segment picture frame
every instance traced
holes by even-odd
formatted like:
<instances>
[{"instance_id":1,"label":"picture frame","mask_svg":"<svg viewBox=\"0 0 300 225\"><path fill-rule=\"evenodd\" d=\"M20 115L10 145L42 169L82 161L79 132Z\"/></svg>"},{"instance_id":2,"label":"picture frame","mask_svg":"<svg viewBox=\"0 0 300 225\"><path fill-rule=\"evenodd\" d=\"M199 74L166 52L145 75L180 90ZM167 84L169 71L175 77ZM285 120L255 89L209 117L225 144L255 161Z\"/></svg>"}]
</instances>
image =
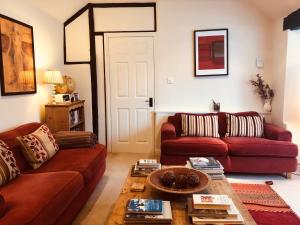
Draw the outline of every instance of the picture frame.
<instances>
[{"instance_id":1,"label":"picture frame","mask_svg":"<svg viewBox=\"0 0 300 225\"><path fill-rule=\"evenodd\" d=\"M15 95L32 94L36 93L36 74L35 65L34 48L33 27L29 25L4 15L0 14L0 70L1 92L1 96Z\"/></svg>"},{"instance_id":2,"label":"picture frame","mask_svg":"<svg viewBox=\"0 0 300 225\"><path fill-rule=\"evenodd\" d=\"M211 76L219 76L228 75L229 71L228 64L229 66L228 51L228 28L222 29L197 30L194 31L194 57L195 75L196 77Z\"/></svg>"}]
</instances>

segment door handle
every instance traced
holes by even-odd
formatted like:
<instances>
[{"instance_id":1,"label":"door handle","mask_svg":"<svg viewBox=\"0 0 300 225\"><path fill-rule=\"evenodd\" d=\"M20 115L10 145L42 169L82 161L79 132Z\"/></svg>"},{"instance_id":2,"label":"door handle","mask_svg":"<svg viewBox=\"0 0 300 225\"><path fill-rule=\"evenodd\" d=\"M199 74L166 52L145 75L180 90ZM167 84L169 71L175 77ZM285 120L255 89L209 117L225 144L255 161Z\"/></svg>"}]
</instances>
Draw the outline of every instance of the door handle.
<instances>
[{"instance_id":1,"label":"door handle","mask_svg":"<svg viewBox=\"0 0 300 225\"><path fill-rule=\"evenodd\" d=\"M152 97L150 98L144 102L148 102L149 103L149 107L153 107L153 98Z\"/></svg>"}]
</instances>

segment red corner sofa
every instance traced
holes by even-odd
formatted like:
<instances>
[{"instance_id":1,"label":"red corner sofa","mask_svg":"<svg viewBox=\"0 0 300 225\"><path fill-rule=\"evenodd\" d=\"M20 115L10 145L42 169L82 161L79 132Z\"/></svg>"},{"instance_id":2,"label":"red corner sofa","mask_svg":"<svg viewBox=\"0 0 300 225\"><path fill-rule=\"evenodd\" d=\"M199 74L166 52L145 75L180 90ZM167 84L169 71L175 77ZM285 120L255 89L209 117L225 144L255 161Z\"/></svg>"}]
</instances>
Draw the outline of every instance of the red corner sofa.
<instances>
[{"instance_id":1,"label":"red corner sofa","mask_svg":"<svg viewBox=\"0 0 300 225\"><path fill-rule=\"evenodd\" d=\"M196 156L210 156L214 157L220 161L224 168L225 172L240 173L288 173L296 171L297 167L297 160L298 150L297 145L291 143L292 135L290 131L284 129L268 123L264 123L264 138L242 137L225 137L227 128L226 113L221 112L217 113L218 117L219 132L220 138L206 137L182 137L181 116L181 112L168 117L168 121L162 125L161 132L161 163L166 165L179 164L185 164L189 157ZM260 115L256 112L241 112L234 115L243 115L247 116L256 115Z\"/></svg>"},{"instance_id":2,"label":"red corner sofa","mask_svg":"<svg viewBox=\"0 0 300 225\"><path fill-rule=\"evenodd\" d=\"M36 170L32 170L22 154L21 150L16 141L16 137L28 134L36 130L42 124L36 123L30 123L6 132L0 133L0 139L9 145L16 159L17 164L21 171L21 175L4 186L0 187L0 194L4 197L7 210L4 216L0 220L1 225L23 224L38 225L63 225L70 224L80 210L86 202L104 173L106 165L106 148L102 145L98 144L92 148L81 148L60 150L48 161Z\"/></svg>"}]
</instances>

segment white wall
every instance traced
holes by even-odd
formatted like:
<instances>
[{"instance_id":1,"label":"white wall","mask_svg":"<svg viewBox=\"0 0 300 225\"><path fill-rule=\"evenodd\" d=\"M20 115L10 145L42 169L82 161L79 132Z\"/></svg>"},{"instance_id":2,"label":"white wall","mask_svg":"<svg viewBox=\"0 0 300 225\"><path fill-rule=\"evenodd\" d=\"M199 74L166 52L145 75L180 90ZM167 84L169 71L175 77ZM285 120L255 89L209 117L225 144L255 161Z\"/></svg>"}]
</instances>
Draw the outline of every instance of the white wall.
<instances>
[{"instance_id":1,"label":"white wall","mask_svg":"<svg viewBox=\"0 0 300 225\"><path fill-rule=\"evenodd\" d=\"M287 52L286 65L285 91L284 94L284 121L289 123L294 122L300 124L300 106L294 100L300 100L300 88L299 90L300 82L300 66L299 62L300 54L300 31L298 30L296 31L289 31L288 34Z\"/></svg>"},{"instance_id":2,"label":"white wall","mask_svg":"<svg viewBox=\"0 0 300 225\"><path fill-rule=\"evenodd\" d=\"M66 61L69 62L75 62L90 61L90 53L89 48L90 44L89 35L89 27L88 10L87 10L75 20L73 21L65 27L66 49Z\"/></svg>"},{"instance_id":3,"label":"white wall","mask_svg":"<svg viewBox=\"0 0 300 225\"><path fill-rule=\"evenodd\" d=\"M296 30L294 31L288 31L287 51L286 64L285 82L284 95L284 106L283 119L288 129L292 132L293 136L293 142L300 146L300 107L298 103L300 100L300 88L299 90L300 82L300 66L299 62L300 54L300 30ZM300 159L300 156L297 157Z\"/></svg>"},{"instance_id":4,"label":"white wall","mask_svg":"<svg viewBox=\"0 0 300 225\"><path fill-rule=\"evenodd\" d=\"M12 96L0 96L0 131L6 130L24 123L35 121L40 121L43 119L44 111L44 105L49 101L49 87L41 83L42 81L42 71L49 68L63 69L63 39L62 41L63 33L63 27L61 23L48 16L33 6L31 4L28 0L0 0L0 13L33 26L34 37L35 59L37 74L37 94L32 95Z\"/></svg>"},{"instance_id":5,"label":"white wall","mask_svg":"<svg viewBox=\"0 0 300 225\"><path fill-rule=\"evenodd\" d=\"M272 87L274 90L275 96L272 103L272 122L280 126L285 126L283 117L284 111L284 97L285 91L286 69L287 52L288 32L283 30L283 19L279 19L275 21L272 26L273 28L272 36L273 38L273 53L272 51L273 57L273 80Z\"/></svg>"},{"instance_id":6,"label":"white wall","mask_svg":"<svg viewBox=\"0 0 300 225\"><path fill-rule=\"evenodd\" d=\"M72 77L74 79L76 86L76 92L80 94L79 95L80 100L85 100L85 129L88 131L93 131L92 122L92 104L91 87L90 66L89 64L79 64L77 65L65 65L64 70L65 74Z\"/></svg>"},{"instance_id":7,"label":"white wall","mask_svg":"<svg viewBox=\"0 0 300 225\"><path fill-rule=\"evenodd\" d=\"M191 0L187 1L175 0L166 0L162 1L158 1L157 9L158 17L158 27L156 49L157 47L157 81L156 85L157 97L156 102L158 111L162 110L185 111L211 111L211 99L221 102L221 110L232 111L254 110L258 111L262 111L262 103L249 84L249 80L254 77L256 73L262 73L267 80L270 80L272 64L272 60L269 53L269 21L251 5L245 1L233 0L222 1L214 0ZM229 28L229 76L194 78L193 47L193 31L199 29L213 29L217 28ZM263 70L256 69L255 61L257 56L261 56L265 62L265 66ZM167 77L174 77L176 84L167 84Z\"/></svg>"}]
</instances>

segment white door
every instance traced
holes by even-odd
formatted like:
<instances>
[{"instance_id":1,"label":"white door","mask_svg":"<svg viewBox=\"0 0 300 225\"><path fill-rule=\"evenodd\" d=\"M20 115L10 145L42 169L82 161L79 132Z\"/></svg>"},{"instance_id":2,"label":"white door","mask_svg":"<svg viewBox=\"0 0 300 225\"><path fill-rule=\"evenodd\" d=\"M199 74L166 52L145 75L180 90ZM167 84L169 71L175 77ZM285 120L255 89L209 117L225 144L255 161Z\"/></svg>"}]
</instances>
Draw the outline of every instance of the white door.
<instances>
[{"instance_id":1,"label":"white door","mask_svg":"<svg viewBox=\"0 0 300 225\"><path fill-rule=\"evenodd\" d=\"M154 99L154 42L153 37L142 37L135 36L131 37L108 37L108 68L107 70L109 78L110 90L110 114L111 148L112 152L132 152L145 153L154 152L154 117L153 113L154 109L154 103L150 105L151 98Z\"/></svg>"}]
</instances>

